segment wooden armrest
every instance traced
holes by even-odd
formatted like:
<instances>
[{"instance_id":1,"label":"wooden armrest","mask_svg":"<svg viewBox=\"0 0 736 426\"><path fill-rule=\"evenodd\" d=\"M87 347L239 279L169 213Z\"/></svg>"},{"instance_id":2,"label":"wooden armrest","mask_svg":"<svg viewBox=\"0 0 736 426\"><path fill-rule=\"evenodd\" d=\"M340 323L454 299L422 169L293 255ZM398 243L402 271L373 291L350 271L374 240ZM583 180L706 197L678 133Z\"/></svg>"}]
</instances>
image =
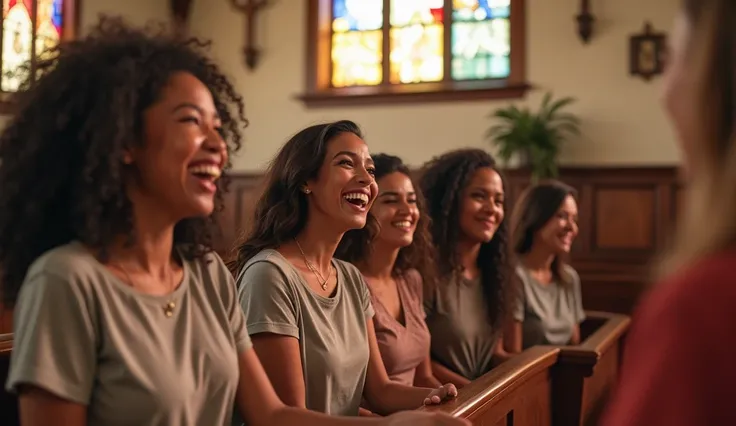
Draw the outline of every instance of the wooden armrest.
<instances>
[{"instance_id":1,"label":"wooden armrest","mask_svg":"<svg viewBox=\"0 0 736 426\"><path fill-rule=\"evenodd\" d=\"M10 352L12 350L13 344L13 335L12 333L8 333L6 334L0 334L0 353L6 352Z\"/></svg>"},{"instance_id":2,"label":"wooden armrest","mask_svg":"<svg viewBox=\"0 0 736 426\"><path fill-rule=\"evenodd\" d=\"M546 346L535 346L508 360L484 375L473 381L458 391L458 395L455 399L439 405L421 407L419 410L436 411L447 413L460 418L467 412L471 412L491 399L497 399L502 398L525 383L529 379L541 371L551 368L557 361L560 349L556 347Z\"/></svg>"},{"instance_id":3,"label":"wooden armrest","mask_svg":"<svg viewBox=\"0 0 736 426\"><path fill-rule=\"evenodd\" d=\"M562 346L560 356L566 361L572 361L576 363L587 364L595 364L600 356L604 353L617 342L622 339L629 327L630 323L630 319L627 315L604 312L594 311L586 311L587 320L592 320L601 325L579 345L573 346Z\"/></svg>"}]
</instances>

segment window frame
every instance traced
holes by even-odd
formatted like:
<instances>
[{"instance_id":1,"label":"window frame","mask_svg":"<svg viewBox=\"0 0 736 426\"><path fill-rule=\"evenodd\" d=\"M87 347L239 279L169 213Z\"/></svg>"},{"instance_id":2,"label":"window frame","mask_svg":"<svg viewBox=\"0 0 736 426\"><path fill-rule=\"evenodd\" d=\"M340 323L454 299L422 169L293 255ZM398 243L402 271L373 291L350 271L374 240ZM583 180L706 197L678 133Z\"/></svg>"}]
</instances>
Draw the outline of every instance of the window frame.
<instances>
[{"instance_id":1,"label":"window frame","mask_svg":"<svg viewBox=\"0 0 736 426\"><path fill-rule=\"evenodd\" d=\"M307 22L305 74L306 91L297 97L309 107L402 103L457 101L521 98L531 87L526 80L526 0L511 0L510 29L510 76L505 79L494 79L454 81L450 79L451 63L445 59L445 80L437 82L402 84L390 84L385 77L384 82L375 86L345 87L337 88L331 87L331 52L332 0L308 0L307 9ZM444 48L445 58L451 47L451 31L447 30L451 24L446 22L445 27ZM444 4L444 19L451 19L452 11L452 0L446 0ZM388 23L390 16L390 0L384 0L384 23ZM383 25L384 52L387 48L389 42L388 33L390 25ZM388 75L389 61L384 59L383 66L384 76Z\"/></svg>"},{"instance_id":2,"label":"window frame","mask_svg":"<svg viewBox=\"0 0 736 426\"><path fill-rule=\"evenodd\" d=\"M80 31L80 23L81 19L80 4L82 0L64 0L63 9L63 17L64 21L62 27L61 42L75 39L78 35ZM17 112L17 104L13 96L20 92L6 92L0 90L0 115L9 115ZM2 4L0 2L0 43L2 43L3 29L4 20L3 19L4 12ZM31 65L32 73L35 68L36 55L34 50L31 59ZM38 0L33 0L33 6L34 12L37 8ZM32 16L32 20L35 25L36 16ZM0 69L2 66L2 59L0 56Z\"/></svg>"}]
</instances>

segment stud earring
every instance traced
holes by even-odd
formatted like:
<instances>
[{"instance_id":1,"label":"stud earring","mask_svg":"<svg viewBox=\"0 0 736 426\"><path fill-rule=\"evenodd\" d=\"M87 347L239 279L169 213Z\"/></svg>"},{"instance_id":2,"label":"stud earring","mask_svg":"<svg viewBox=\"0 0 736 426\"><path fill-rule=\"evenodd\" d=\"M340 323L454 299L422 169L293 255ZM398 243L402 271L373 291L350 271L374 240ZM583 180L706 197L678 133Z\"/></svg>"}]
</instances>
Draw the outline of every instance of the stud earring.
<instances>
[{"instance_id":1,"label":"stud earring","mask_svg":"<svg viewBox=\"0 0 736 426\"><path fill-rule=\"evenodd\" d=\"M305 187L301 190L306 194L310 194L311 192L311 190L309 188Z\"/></svg>"}]
</instances>

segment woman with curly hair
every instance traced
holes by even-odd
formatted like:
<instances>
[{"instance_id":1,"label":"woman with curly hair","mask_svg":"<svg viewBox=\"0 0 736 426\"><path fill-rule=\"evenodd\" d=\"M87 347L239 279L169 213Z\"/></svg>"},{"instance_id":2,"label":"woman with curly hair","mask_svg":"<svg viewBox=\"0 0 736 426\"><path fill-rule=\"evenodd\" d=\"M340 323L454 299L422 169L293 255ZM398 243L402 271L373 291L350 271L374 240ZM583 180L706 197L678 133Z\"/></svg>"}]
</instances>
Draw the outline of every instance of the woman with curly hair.
<instances>
[{"instance_id":1,"label":"woman with curly hair","mask_svg":"<svg viewBox=\"0 0 736 426\"><path fill-rule=\"evenodd\" d=\"M172 39L166 33L132 29L119 19L106 18L83 39L62 44L36 64L40 78L17 96L19 109L0 136L0 283L5 302L15 308L14 343L7 388L19 395L21 425L225 425L231 422L233 401L250 424L348 425L352 422L285 407L275 394L252 348L238 304L235 283L221 259L212 252L213 214L222 204L222 179L230 154L239 148L244 120L242 99L219 69L203 54L201 41Z\"/></svg>"},{"instance_id":2,"label":"woman with curly hair","mask_svg":"<svg viewBox=\"0 0 736 426\"><path fill-rule=\"evenodd\" d=\"M390 379L408 385L437 387L442 384L433 376L429 354L430 335L424 320L423 299L423 282L433 283L435 278L433 249L429 232L429 219L426 214L421 195L416 189L409 170L399 157L386 154L373 155L376 180L379 192L370 212L377 220L380 227L379 233L371 240L365 229L352 230L346 233L337 249L337 257L350 262L358 267L368 285L375 311L374 322L378 344L383 361Z\"/></svg>"},{"instance_id":3,"label":"woman with curly hair","mask_svg":"<svg viewBox=\"0 0 736 426\"><path fill-rule=\"evenodd\" d=\"M514 256L515 270L514 281L517 285L517 297L513 312L513 321L509 321L504 336L506 343L505 347L514 354L534 345L576 345L580 343L580 323L585 319L578 273L565 260L578 233L578 210L575 198L576 192L573 188L558 181L548 181L527 188L521 195L515 206L511 220L512 252Z\"/></svg>"},{"instance_id":4,"label":"woman with curly hair","mask_svg":"<svg viewBox=\"0 0 736 426\"><path fill-rule=\"evenodd\" d=\"M297 133L281 148L267 172L264 192L257 203L251 232L237 250L237 259L232 266L238 275L241 302L254 346L277 392L287 404L336 415L358 416L362 397L379 415L413 409L425 404L436 404L457 394L456 388L450 385L427 388L412 387L390 380L382 360L372 319L374 312L369 291L359 270L352 264L333 258L337 247L345 232L366 227L369 237L375 235L377 224L369 211L376 197L375 167L359 127L349 120L310 126Z\"/></svg>"},{"instance_id":5,"label":"woman with curly hair","mask_svg":"<svg viewBox=\"0 0 736 426\"><path fill-rule=\"evenodd\" d=\"M423 168L420 186L425 197L432 222L431 230L438 257L437 261L440 280L434 291L425 293L426 321L432 337L431 348L434 375L441 381L464 385L489 371L494 364L509 358L500 338L510 299L507 278L506 248L507 232L504 217L505 184L494 159L485 151L477 149L462 149L446 153L428 162Z\"/></svg>"}]
</instances>

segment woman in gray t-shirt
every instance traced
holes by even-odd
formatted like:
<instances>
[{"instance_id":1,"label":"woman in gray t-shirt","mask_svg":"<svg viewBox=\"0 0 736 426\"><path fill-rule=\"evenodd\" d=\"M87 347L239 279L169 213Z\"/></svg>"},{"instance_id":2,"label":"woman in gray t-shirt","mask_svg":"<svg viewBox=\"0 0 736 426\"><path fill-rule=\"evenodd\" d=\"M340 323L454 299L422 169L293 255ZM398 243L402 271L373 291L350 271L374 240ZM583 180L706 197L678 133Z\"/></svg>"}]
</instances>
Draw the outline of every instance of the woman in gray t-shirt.
<instances>
[{"instance_id":1,"label":"woman in gray t-shirt","mask_svg":"<svg viewBox=\"0 0 736 426\"><path fill-rule=\"evenodd\" d=\"M585 318L581 299L580 280L575 270L564 262L563 258L569 254L573 242L578 232L578 213L574 189L560 182L550 181L528 188L519 198L512 217L512 249L516 259L515 278L518 288L518 296L513 313L513 319L505 335L507 346L512 352L518 352L531 346L544 344L563 345L580 343L580 324Z\"/></svg>"},{"instance_id":2,"label":"woman in gray t-shirt","mask_svg":"<svg viewBox=\"0 0 736 426\"><path fill-rule=\"evenodd\" d=\"M431 352L434 375L441 381L464 385L490 371L494 365L508 358L500 339L503 319L508 309L510 287L507 280L505 255L506 247L506 228L504 220L505 184L494 160L487 152L477 149L462 149L449 152L432 160L422 170L421 186L432 222L432 235L438 254L437 261L441 275L438 285L424 295L426 322L431 333Z\"/></svg>"},{"instance_id":3,"label":"woman in gray t-shirt","mask_svg":"<svg viewBox=\"0 0 736 426\"><path fill-rule=\"evenodd\" d=\"M369 210L377 194L373 162L358 126L348 120L309 127L297 133L280 149L267 173L265 189L256 206L252 231L238 249L238 257L232 268L238 275L241 304L255 349L278 393L287 404L336 415L358 416L362 396L380 414L413 409L427 403L438 403L457 392L453 385L430 388L412 387L389 380L379 350L373 321L374 311L368 289L358 269L351 264L332 258L345 231L367 227L371 234L376 231L376 223Z\"/></svg>"}]
</instances>

